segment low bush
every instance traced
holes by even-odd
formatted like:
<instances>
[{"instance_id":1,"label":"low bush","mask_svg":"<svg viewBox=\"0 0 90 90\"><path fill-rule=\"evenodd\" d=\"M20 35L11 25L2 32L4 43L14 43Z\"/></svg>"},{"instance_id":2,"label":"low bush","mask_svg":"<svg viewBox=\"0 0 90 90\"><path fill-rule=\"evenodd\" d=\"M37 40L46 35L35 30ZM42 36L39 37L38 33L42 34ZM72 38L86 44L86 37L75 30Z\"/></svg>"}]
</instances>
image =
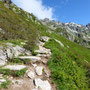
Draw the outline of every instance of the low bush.
<instances>
[{"instance_id":1,"label":"low bush","mask_svg":"<svg viewBox=\"0 0 90 90\"><path fill-rule=\"evenodd\" d=\"M25 74L27 69L25 69L27 68L23 69L19 71L15 71L13 75L15 77L20 77L25 75L23 74Z\"/></svg>"},{"instance_id":2,"label":"low bush","mask_svg":"<svg viewBox=\"0 0 90 90\"><path fill-rule=\"evenodd\" d=\"M4 74L2 75L7 76L20 77L25 75L23 74L25 74L27 69L25 68L23 69L18 71L14 71L9 69L0 69L0 74Z\"/></svg>"},{"instance_id":3,"label":"low bush","mask_svg":"<svg viewBox=\"0 0 90 90\"><path fill-rule=\"evenodd\" d=\"M10 79L9 81L8 79L7 81L2 83L1 85L0 83L0 90L4 88L7 89L11 83Z\"/></svg>"},{"instance_id":4,"label":"low bush","mask_svg":"<svg viewBox=\"0 0 90 90\"><path fill-rule=\"evenodd\" d=\"M9 69L0 69L0 74L7 75L9 76L11 72Z\"/></svg>"},{"instance_id":5,"label":"low bush","mask_svg":"<svg viewBox=\"0 0 90 90\"><path fill-rule=\"evenodd\" d=\"M60 90L88 90L88 86L87 83L88 81L86 75L86 70L83 66L83 65L78 64L80 63L80 61L77 55L76 54L72 54L72 52L68 49L67 51L67 48L63 47L61 47L59 43L58 43L53 39L50 40L50 41L45 44L46 49L47 48L50 48L52 52L52 54L51 58L48 63L49 67L50 68L52 72L51 76L56 84L57 84L57 89ZM69 50L69 54L68 52Z\"/></svg>"}]
</instances>

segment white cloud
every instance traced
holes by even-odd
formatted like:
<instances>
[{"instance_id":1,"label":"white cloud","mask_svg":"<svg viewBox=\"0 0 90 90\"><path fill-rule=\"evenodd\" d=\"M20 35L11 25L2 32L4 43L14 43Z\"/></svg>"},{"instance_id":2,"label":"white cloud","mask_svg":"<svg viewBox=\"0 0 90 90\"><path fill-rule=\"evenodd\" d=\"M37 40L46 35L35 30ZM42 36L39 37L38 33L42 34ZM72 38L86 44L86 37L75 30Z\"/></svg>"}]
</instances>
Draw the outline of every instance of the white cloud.
<instances>
[{"instance_id":1,"label":"white cloud","mask_svg":"<svg viewBox=\"0 0 90 90\"><path fill-rule=\"evenodd\" d=\"M40 19L49 18L51 21L53 18L53 8L44 6L42 3L42 0L12 0L13 2L21 8L22 8L26 11L34 14L34 15Z\"/></svg>"}]
</instances>

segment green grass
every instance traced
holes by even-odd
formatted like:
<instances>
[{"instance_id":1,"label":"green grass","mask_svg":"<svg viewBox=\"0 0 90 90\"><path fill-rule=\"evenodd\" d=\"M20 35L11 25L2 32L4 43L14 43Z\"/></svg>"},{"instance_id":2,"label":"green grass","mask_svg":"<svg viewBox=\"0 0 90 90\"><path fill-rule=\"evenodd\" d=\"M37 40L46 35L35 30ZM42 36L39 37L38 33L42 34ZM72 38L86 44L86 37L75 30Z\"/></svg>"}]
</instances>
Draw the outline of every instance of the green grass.
<instances>
[{"instance_id":1,"label":"green grass","mask_svg":"<svg viewBox=\"0 0 90 90\"><path fill-rule=\"evenodd\" d=\"M15 71L13 76L16 77L20 77L25 75L23 74L25 74L27 69L25 69L27 68L23 69L19 71Z\"/></svg>"},{"instance_id":2,"label":"green grass","mask_svg":"<svg viewBox=\"0 0 90 90\"><path fill-rule=\"evenodd\" d=\"M12 64L10 65L17 64L23 64L30 65L32 61L30 59L26 59L22 60L18 58L13 58L15 59L10 59L8 62L8 64Z\"/></svg>"},{"instance_id":3,"label":"green grass","mask_svg":"<svg viewBox=\"0 0 90 90\"><path fill-rule=\"evenodd\" d=\"M51 58L48 63L49 67L50 68L52 72L51 76L56 84L57 84L57 89L60 90L88 90L89 88L89 81L87 76L87 72L88 73L86 68L85 68L83 64L85 64L84 61L85 56L84 58L78 55L82 55L82 53L78 53L77 55L76 51L78 52L81 48L84 49L82 46L80 46L76 44L61 37L57 35L53 35L55 34L51 35L50 37L55 38L61 41L65 46L65 47L60 46L59 42L58 44L54 39L52 39L48 42L45 45L46 48L50 48L52 53L52 54ZM75 45L76 47L75 48L79 50L74 50L74 48L71 49L72 44L73 46ZM67 45L71 48L67 48L66 46ZM86 51L89 54L87 51L89 50L87 49L85 49ZM86 59L89 61L89 58ZM68 44L66 43L69 42ZM84 55L84 52L83 53Z\"/></svg>"},{"instance_id":4,"label":"green grass","mask_svg":"<svg viewBox=\"0 0 90 90\"><path fill-rule=\"evenodd\" d=\"M4 8L4 3L0 2L0 28L2 28L5 32L5 34L0 33L0 45L6 45L2 43L5 42L9 42L14 44L15 45L20 45L21 47L21 42L27 40L25 48L26 48L32 51L33 55L34 55L38 54L33 51L39 48L36 46L36 42L40 36L48 36L53 39L51 39L49 42L48 41L45 45L46 48L50 48L52 52L52 54L51 58L48 63L50 70L51 68L52 73L51 77L52 77L54 81L57 85L57 89L62 90L88 90L90 83L90 76L89 72L90 66L90 50L79 45L73 42L68 40L62 36L59 35L53 31L52 31L51 35L49 32L46 31L50 28L48 28L43 25L38 21L40 24L35 23L36 17L33 16L33 15L26 13L28 14L25 14L26 12L20 9L20 13L17 7L16 8L16 12L5 7ZM0 73L10 76L11 75L16 77L20 77L24 75L26 71L26 69L25 69L18 71L11 71L7 69L0 69ZM31 62L30 60L23 60L23 61L19 59L14 59L10 62L15 64L16 63L27 64ZM64 44L65 47L59 46L61 45L54 40L55 39L56 39L60 41ZM27 16L27 15L31 15L33 18L33 22L29 17L29 21L25 20L28 19ZM69 48L66 47L69 46ZM2 85L5 86L5 84ZM44 73L44 70L43 71Z\"/></svg>"},{"instance_id":5,"label":"green grass","mask_svg":"<svg viewBox=\"0 0 90 90\"><path fill-rule=\"evenodd\" d=\"M10 79L9 81L8 79L7 81L2 83L1 85L0 83L0 90L4 89L3 88L7 89L11 83Z\"/></svg>"},{"instance_id":6,"label":"green grass","mask_svg":"<svg viewBox=\"0 0 90 90\"><path fill-rule=\"evenodd\" d=\"M8 5L13 8L13 7L16 8L16 12L11 9L5 7L3 2L0 1L0 28L2 28L3 29L5 33L4 34L0 33L0 38L1 42L2 40L9 41L10 39L10 42L15 44L16 45L20 45L20 42L16 40L27 40L26 46L23 46L26 48L32 51L35 47L36 46L36 42L41 35L44 35L48 32L45 32L49 29L40 23L41 22L37 20L35 16L26 12L21 9L17 8L19 7ZM31 18L28 18L28 16L32 16L33 20L32 22ZM25 20L28 19L29 19L29 21ZM35 24L36 19L37 21ZM38 24L39 22L40 24Z\"/></svg>"},{"instance_id":7,"label":"green grass","mask_svg":"<svg viewBox=\"0 0 90 90\"><path fill-rule=\"evenodd\" d=\"M26 72L27 68L25 68L23 69L18 71L14 71L9 69L0 69L0 74L3 74L5 76L11 76L16 77L20 77L24 76L24 75Z\"/></svg>"},{"instance_id":8,"label":"green grass","mask_svg":"<svg viewBox=\"0 0 90 90\"><path fill-rule=\"evenodd\" d=\"M69 40L68 40L62 36L59 35L54 33L54 31L51 35L47 35L50 37L56 39L60 41L61 41L64 45L66 49L68 45L69 46L69 50L66 51L71 51L72 53L72 54L76 55L80 58L81 58L84 63L84 59L85 60L89 62L90 62L90 50L86 48L84 48L84 47L73 42ZM70 55L70 54L69 53L69 55Z\"/></svg>"},{"instance_id":9,"label":"green grass","mask_svg":"<svg viewBox=\"0 0 90 90\"><path fill-rule=\"evenodd\" d=\"M9 76L11 72L9 69L0 69L0 74L7 75Z\"/></svg>"},{"instance_id":10,"label":"green grass","mask_svg":"<svg viewBox=\"0 0 90 90\"><path fill-rule=\"evenodd\" d=\"M28 41L27 45L28 43L27 47L32 48L34 48L35 44L35 40L36 41L38 37L38 33L37 24L36 24L31 21L30 20L30 24L25 18L24 19L22 15L17 14L13 11L5 7L4 8L4 3L2 2L0 2L0 22L1 20L0 24L0 28L2 28L5 32L6 33L2 34L2 38L0 35L1 40L10 40L11 39L14 44L18 44L14 42L14 40L19 39L27 40Z\"/></svg>"}]
</instances>

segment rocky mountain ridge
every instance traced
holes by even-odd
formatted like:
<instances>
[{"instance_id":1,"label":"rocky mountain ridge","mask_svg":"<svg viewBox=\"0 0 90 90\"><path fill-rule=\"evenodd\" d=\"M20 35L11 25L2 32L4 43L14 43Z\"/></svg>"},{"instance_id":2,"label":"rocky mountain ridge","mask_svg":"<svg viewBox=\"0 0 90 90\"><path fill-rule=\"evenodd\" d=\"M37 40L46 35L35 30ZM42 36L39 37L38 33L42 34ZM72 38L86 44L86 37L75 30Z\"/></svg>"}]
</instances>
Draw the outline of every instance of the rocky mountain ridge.
<instances>
[{"instance_id":1,"label":"rocky mountain ridge","mask_svg":"<svg viewBox=\"0 0 90 90\"><path fill-rule=\"evenodd\" d=\"M82 45L83 46L88 47L89 49L90 45L90 24L89 22L86 26L74 23L67 23L55 22L54 20L50 20L47 18L43 19L45 20L41 20L42 24L46 25L47 26L55 31L61 35L63 35L68 39Z\"/></svg>"}]
</instances>

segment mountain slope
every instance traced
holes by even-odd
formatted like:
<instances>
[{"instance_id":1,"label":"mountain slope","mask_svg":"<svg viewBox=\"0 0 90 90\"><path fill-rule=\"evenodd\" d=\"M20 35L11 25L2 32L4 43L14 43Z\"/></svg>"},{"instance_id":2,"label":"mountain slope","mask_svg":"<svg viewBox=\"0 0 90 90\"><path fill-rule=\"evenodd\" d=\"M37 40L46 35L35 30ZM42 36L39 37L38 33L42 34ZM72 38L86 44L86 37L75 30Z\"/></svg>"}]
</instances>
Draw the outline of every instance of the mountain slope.
<instances>
[{"instance_id":1,"label":"mountain slope","mask_svg":"<svg viewBox=\"0 0 90 90\"><path fill-rule=\"evenodd\" d=\"M28 49L30 45L31 48L33 48L35 47L35 43L38 38L38 34L41 29L45 30L44 29L43 24L42 26L38 20L37 20L35 16L24 11L13 4L11 4L0 2L0 24L1 32L0 30L1 37L0 35L1 40L14 39L23 39L28 41L27 44L28 42L28 47L26 46Z\"/></svg>"},{"instance_id":2,"label":"mountain slope","mask_svg":"<svg viewBox=\"0 0 90 90\"><path fill-rule=\"evenodd\" d=\"M7 67L11 65L13 68L16 65L22 67L20 66L26 67L23 69L19 71L15 71L8 69L3 69L4 66L0 67L0 75L8 82L5 82L1 84L0 80L0 89L3 88L7 88L7 86L11 82L7 81L10 80L15 83L11 84L10 85L9 90L16 90L17 88L15 85L19 86L19 90L22 89L31 90L35 89L36 90L43 88L46 90L44 86L45 84L49 90L89 90L90 88L90 49L86 48L85 48L79 44L83 42L78 41L80 42L78 44L74 42L66 39L70 36L71 40L73 36L81 40L83 40L83 38L78 38L72 31L76 32L75 31L76 28L71 31L66 28L68 26L70 29L73 23L66 24L64 28L63 27L61 23L59 23L59 26L50 28L52 24L52 26L56 24L56 22L50 22L49 24L43 25L41 21L40 21L32 14L30 14L23 10L19 8L11 2L7 2L11 0L3 0L4 2L1 0L0 3L0 66L4 61L2 58L4 57L5 61L4 65ZM89 35L89 24L87 25L88 29L85 33L81 32L81 31L77 34L82 33L79 35ZM75 23L72 28L77 27ZM16 79L21 82L23 83L17 82L15 82ZM38 83L39 82L42 84L38 85ZM38 67L37 71L36 67ZM35 62L32 61L35 60Z\"/></svg>"},{"instance_id":3,"label":"mountain slope","mask_svg":"<svg viewBox=\"0 0 90 90\"><path fill-rule=\"evenodd\" d=\"M41 20L42 23L55 31L59 34L64 36L65 37L69 40L73 41L85 47L89 48L90 46L90 27L88 23L86 26L74 23L66 23L56 22L53 20L50 21L50 20L46 18L47 19Z\"/></svg>"}]
</instances>

